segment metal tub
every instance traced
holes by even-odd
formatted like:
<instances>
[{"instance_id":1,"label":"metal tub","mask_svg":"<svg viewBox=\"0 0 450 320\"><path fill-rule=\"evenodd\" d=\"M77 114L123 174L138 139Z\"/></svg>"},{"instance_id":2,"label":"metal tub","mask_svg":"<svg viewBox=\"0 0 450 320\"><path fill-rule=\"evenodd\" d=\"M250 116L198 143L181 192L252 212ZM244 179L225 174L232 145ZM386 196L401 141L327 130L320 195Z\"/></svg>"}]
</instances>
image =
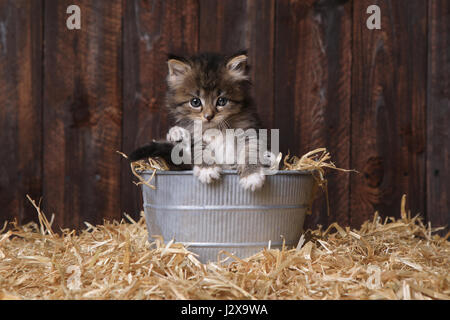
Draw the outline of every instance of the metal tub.
<instances>
[{"instance_id":1,"label":"metal tub","mask_svg":"<svg viewBox=\"0 0 450 320\"><path fill-rule=\"evenodd\" d=\"M305 215L311 203L314 180L310 172L296 171L279 171L276 175L267 175L264 186L255 192L247 191L239 186L239 177L235 170L227 170L222 173L221 179L210 184L203 184L193 175L192 171L158 171L151 183L156 186L156 191L143 184L143 196L144 208L149 235L149 241L153 241L152 235L160 235L167 241L173 239L186 245L193 252L198 254L201 262L217 261L219 250L226 250L241 258L245 258L258 252L271 242L271 248L281 248L284 238L286 246L296 246L302 233ZM142 173L142 177L147 180L153 172L147 171Z\"/></svg>"}]
</instances>

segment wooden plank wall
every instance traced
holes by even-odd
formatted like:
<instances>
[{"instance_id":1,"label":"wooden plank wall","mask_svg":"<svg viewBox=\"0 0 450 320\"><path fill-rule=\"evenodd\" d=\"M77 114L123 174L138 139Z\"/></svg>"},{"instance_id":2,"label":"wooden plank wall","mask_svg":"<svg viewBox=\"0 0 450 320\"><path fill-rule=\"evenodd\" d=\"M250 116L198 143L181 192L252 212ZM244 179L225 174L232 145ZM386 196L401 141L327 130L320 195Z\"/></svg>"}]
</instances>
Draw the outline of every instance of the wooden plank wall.
<instances>
[{"instance_id":1,"label":"wooden plank wall","mask_svg":"<svg viewBox=\"0 0 450 320\"><path fill-rule=\"evenodd\" d=\"M37 200L42 194L42 104L41 100L42 84L42 20L43 2L40 0L32 1L0 0L0 7L0 172L0 221L2 225L5 220L29 221L37 216L25 199L26 193Z\"/></svg>"},{"instance_id":2,"label":"wooden plank wall","mask_svg":"<svg viewBox=\"0 0 450 320\"><path fill-rule=\"evenodd\" d=\"M84 227L83 222L102 223L102 219L120 219L125 211L136 219L142 206L139 189L133 184L128 163L114 151L129 152L152 139L163 137L171 124L163 110L167 53L188 54L207 50L229 53L248 47L255 102L265 127L281 129L281 151L299 155L318 147L327 146L337 166L357 169L362 174L330 173L328 179L331 211L328 217L323 194L318 198L314 212L306 221L306 227L325 226L334 221L356 227L378 210L382 216L398 216L402 193L408 193L408 208L437 225L450 224L449 163L449 71L450 28L448 0L307 0L301 1L279 0L154 0L118 0L104 1L82 0L0 0L0 148L0 222L16 218L22 224L37 217L24 195L29 194L37 201L42 196L42 207L47 214L55 213L55 227ZM66 8L72 4L80 5L82 15L82 30L68 30ZM366 28L367 6L377 4L381 9L381 30L370 30Z\"/></svg>"},{"instance_id":3,"label":"wooden plank wall","mask_svg":"<svg viewBox=\"0 0 450 320\"><path fill-rule=\"evenodd\" d=\"M351 120L352 135L351 156L351 165L363 174L351 176L351 220L354 225L360 224L378 210L381 215L393 215L399 208L399 200L404 192L411 196L407 198L408 207L413 208L415 212L425 213L425 194L426 100L427 49L427 1L379 1L365 0L354 2L353 31L352 113ZM373 3L378 3L382 13L381 30L369 30L365 23L367 17L366 8Z\"/></svg>"},{"instance_id":4,"label":"wooden plank wall","mask_svg":"<svg viewBox=\"0 0 450 320\"><path fill-rule=\"evenodd\" d=\"M332 155L337 165L343 168L350 168L350 114L351 66L352 53L351 46L351 1L341 4L334 1L323 1L308 7L304 2L277 1L275 47L275 104L274 127L280 128L281 148L284 152L289 150L292 154L301 155L319 147L326 146ZM318 223L325 226L335 221L347 226L350 220L349 195L349 175L333 172L328 177L330 186L334 190L329 189L330 216L327 216L326 200L322 192L314 212L306 221L306 227L315 227Z\"/></svg>"},{"instance_id":5,"label":"wooden plank wall","mask_svg":"<svg viewBox=\"0 0 450 320\"><path fill-rule=\"evenodd\" d=\"M432 224L450 226L450 197L449 193L450 185L450 2L445 0L435 0L428 3L428 63L427 104L426 116L427 120L427 173L426 177L427 215Z\"/></svg>"},{"instance_id":6,"label":"wooden plank wall","mask_svg":"<svg viewBox=\"0 0 450 320\"><path fill-rule=\"evenodd\" d=\"M57 226L82 226L84 221L100 222L104 219L120 218L120 163L114 155L115 151L121 148L122 134L122 62L121 58L122 40L122 6L120 1L77 1L82 13L82 28L74 32L66 28L66 8L73 4L72 0L53 0L45 2L44 28L43 103L43 184L44 206L48 213L55 212Z\"/></svg>"}]
</instances>

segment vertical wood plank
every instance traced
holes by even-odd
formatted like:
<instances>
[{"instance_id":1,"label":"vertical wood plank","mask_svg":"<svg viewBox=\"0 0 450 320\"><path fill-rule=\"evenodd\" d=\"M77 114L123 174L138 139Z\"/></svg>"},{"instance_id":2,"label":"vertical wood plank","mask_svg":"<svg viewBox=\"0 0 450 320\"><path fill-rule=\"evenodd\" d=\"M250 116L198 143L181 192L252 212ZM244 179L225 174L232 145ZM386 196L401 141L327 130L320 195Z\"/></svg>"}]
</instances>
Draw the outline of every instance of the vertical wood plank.
<instances>
[{"instance_id":1,"label":"vertical wood plank","mask_svg":"<svg viewBox=\"0 0 450 320\"><path fill-rule=\"evenodd\" d=\"M352 98L352 161L351 166L362 173L358 175L352 175L351 184L351 225L356 228L364 221L372 216L376 209L383 216L399 216L401 195L407 192L408 206L413 213L425 213L425 164L426 122L425 118L427 55L427 2L420 0L407 0L385 1L364 0L354 2ZM381 10L381 30L369 30L366 26L366 21L369 16L366 12L367 6L377 4Z\"/></svg>"},{"instance_id":2,"label":"vertical wood plank","mask_svg":"<svg viewBox=\"0 0 450 320\"><path fill-rule=\"evenodd\" d=\"M128 153L154 139L164 138L170 125L164 105L165 101L167 66L166 62L168 53L173 53L182 55L196 53L198 49L198 30L199 10L197 0L175 1L176 0L165 1L160 0L154 1L134 0L124 2L124 44L123 48L124 64L123 140L122 151ZM137 187L132 183L135 179L131 173L128 161L122 159L122 210L136 218L142 209L141 189Z\"/></svg>"},{"instance_id":3,"label":"vertical wood plank","mask_svg":"<svg viewBox=\"0 0 450 320\"><path fill-rule=\"evenodd\" d=\"M248 31L249 27L248 20L247 1L232 0L228 1L216 1L200 0L200 51L228 53L247 48L249 44Z\"/></svg>"},{"instance_id":4,"label":"vertical wood plank","mask_svg":"<svg viewBox=\"0 0 450 320\"><path fill-rule=\"evenodd\" d=\"M450 141L450 45L450 2L441 0L429 1L429 14L428 79L427 137L427 217L433 226L450 226ZM441 232L446 233L448 229Z\"/></svg>"},{"instance_id":5,"label":"vertical wood plank","mask_svg":"<svg viewBox=\"0 0 450 320\"><path fill-rule=\"evenodd\" d=\"M122 99L121 86L121 32L122 4L120 0L108 1L94 1L50 0L45 2L44 101L44 146L43 155L44 171L44 202L47 213L55 212L56 227L84 227L84 220L93 223L102 223L103 219L120 219L120 162L115 151L121 148L121 103ZM66 8L74 3L81 8L81 30L69 30L66 26Z\"/></svg>"},{"instance_id":6,"label":"vertical wood plank","mask_svg":"<svg viewBox=\"0 0 450 320\"><path fill-rule=\"evenodd\" d=\"M275 47L275 119L274 126L280 128L280 143L282 151L300 156L316 148L325 147L329 150L336 165L345 169L350 166L350 104L351 82L351 26L352 20L351 3L344 1L319 1L314 6L312 1L308 2L277 1ZM335 221L346 226L349 221L349 174L330 172L327 177L328 181L330 208L330 216L328 216L325 198L321 192L312 215L306 218L305 228L315 228L317 224L327 225Z\"/></svg>"},{"instance_id":7,"label":"vertical wood plank","mask_svg":"<svg viewBox=\"0 0 450 320\"><path fill-rule=\"evenodd\" d=\"M42 169L41 152L42 148L41 117L42 108L41 93L42 83L41 79L42 71L41 55L42 47L42 1L11 0L0 0L0 147L1 151L0 162L0 223L16 218L20 224L36 219L36 212L26 198L26 193L38 201L41 195L42 187L41 183Z\"/></svg>"},{"instance_id":8,"label":"vertical wood plank","mask_svg":"<svg viewBox=\"0 0 450 320\"><path fill-rule=\"evenodd\" d=\"M276 111L274 105L274 56L275 52L274 48L275 38L275 0L247 0L248 20L249 25L247 34L248 36L249 63L251 67L250 71L252 82L252 96L263 128L271 129L274 128L274 115Z\"/></svg>"},{"instance_id":9,"label":"vertical wood plank","mask_svg":"<svg viewBox=\"0 0 450 320\"><path fill-rule=\"evenodd\" d=\"M255 105L264 128L273 128L273 117L274 113L273 96L274 89L273 84L274 77L273 72L275 0L240 0L216 1L200 0L200 51L207 51L231 54L240 50L247 49L248 51L251 79L253 83L252 90Z\"/></svg>"}]
</instances>

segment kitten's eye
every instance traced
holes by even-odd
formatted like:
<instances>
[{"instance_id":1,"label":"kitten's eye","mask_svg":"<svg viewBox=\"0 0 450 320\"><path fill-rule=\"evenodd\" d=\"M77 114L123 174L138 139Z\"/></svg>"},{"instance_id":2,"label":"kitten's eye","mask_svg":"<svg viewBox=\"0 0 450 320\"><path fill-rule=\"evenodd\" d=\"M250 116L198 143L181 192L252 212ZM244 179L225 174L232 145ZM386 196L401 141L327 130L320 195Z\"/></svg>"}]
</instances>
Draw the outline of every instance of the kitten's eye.
<instances>
[{"instance_id":1,"label":"kitten's eye","mask_svg":"<svg viewBox=\"0 0 450 320\"><path fill-rule=\"evenodd\" d=\"M198 98L194 98L190 100L190 103L193 108L199 108L201 105L201 100Z\"/></svg>"},{"instance_id":2,"label":"kitten's eye","mask_svg":"<svg viewBox=\"0 0 450 320\"><path fill-rule=\"evenodd\" d=\"M223 97L219 97L217 100L217 106L225 106L227 104L228 100L227 98Z\"/></svg>"}]
</instances>

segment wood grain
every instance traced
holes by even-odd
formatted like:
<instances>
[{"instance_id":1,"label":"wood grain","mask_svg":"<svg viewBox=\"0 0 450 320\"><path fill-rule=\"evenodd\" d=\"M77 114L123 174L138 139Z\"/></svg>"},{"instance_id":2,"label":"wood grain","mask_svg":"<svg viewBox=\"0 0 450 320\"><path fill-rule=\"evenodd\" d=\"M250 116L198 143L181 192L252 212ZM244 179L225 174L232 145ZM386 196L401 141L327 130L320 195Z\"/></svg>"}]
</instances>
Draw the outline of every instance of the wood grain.
<instances>
[{"instance_id":1,"label":"wood grain","mask_svg":"<svg viewBox=\"0 0 450 320\"><path fill-rule=\"evenodd\" d=\"M413 213L425 213L425 188L426 108L427 34L427 5L425 1L418 0L376 1L369 0L354 2L353 32L352 116L351 166L362 173L351 177L351 225L357 227L364 221L372 216L376 209L381 215L398 217L400 213L400 201L403 193L408 195L407 204ZM377 4L381 10L381 30L369 30L366 26L366 20L369 16L366 12L367 6Z\"/></svg>"},{"instance_id":2,"label":"wood grain","mask_svg":"<svg viewBox=\"0 0 450 320\"><path fill-rule=\"evenodd\" d=\"M42 49L42 1L10 0L0 0L0 148L1 152L0 161L0 222L16 219L20 223L25 223L36 219L36 212L26 198L26 193L38 201L41 195L42 161L41 162L42 148L41 116L42 110L41 90L42 86L42 65L41 61Z\"/></svg>"},{"instance_id":3,"label":"wood grain","mask_svg":"<svg viewBox=\"0 0 450 320\"><path fill-rule=\"evenodd\" d=\"M427 135L427 171L426 178L427 186L426 190L427 200L427 217L433 226L450 226L450 141L450 45L450 3L446 1L429 1L429 15L428 80ZM448 233L448 229L440 233Z\"/></svg>"},{"instance_id":4,"label":"wood grain","mask_svg":"<svg viewBox=\"0 0 450 320\"><path fill-rule=\"evenodd\" d=\"M226 1L217 1L199 0L200 8L199 50L204 51L230 53L238 50L245 49L249 46L249 38L248 36L249 26L247 6L247 1L234 0Z\"/></svg>"},{"instance_id":5,"label":"wood grain","mask_svg":"<svg viewBox=\"0 0 450 320\"><path fill-rule=\"evenodd\" d=\"M45 3L44 100L44 140L43 159L44 208L48 214L55 212L56 231L60 227L84 227L84 221L94 224L101 223L105 219L120 219L120 162L115 152L121 148L122 99L121 58L121 32L122 4L120 0L108 1L76 1L81 10L81 30L69 30L66 26L66 8L74 2L70 0L52 0Z\"/></svg>"},{"instance_id":6,"label":"wood grain","mask_svg":"<svg viewBox=\"0 0 450 320\"><path fill-rule=\"evenodd\" d=\"M179 55L192 54L196 53L198 49L198 30L199 10L197 1L192 0L182 1L148 1L136 0L124 2L124 44L123 48L124 66L123 138L122 152L129 153L154 139L164 138L170 125L164 106L165 101L167 66L167 53L174 53ZM141 189L133 185L134 177L130 171L129 162L122 159L122 210L134 217L138 217L142 208Z\"/></svg>"},{"instance_id":7,"label":"wood grain","mask_svg":"<svg viewBox=\"0 0 450 320\"><path fill-rule=\"evenodd\" d=\"M247 34L248 36L248 49L251 78L252 80L252 96L262 124L263 128L271 129L274 128L274 116L275 112L274 99L274 56L275 52L274 48L275 38L275 0L247 0L247 8L249 25Z\"/></svg>"},{"instance_id":8,"label":"wood grain","mask_svg":"<svg viewBox=\"0 0 450 320\"><path fill-rule=\"evenodd\" d=\"M332 1L320 1L314 5L306 6L303 2L277 1L275 47L275 127L280 128L281 148L284 153L288 151L299 156L319 147L326 147L330 152L336 165L343 168L350 168L350 131L351 53L351 3ZM349 222L349 174L330 172L328 178L330 209L330 216L327 216L326 200L322 193L311 216L306 219L305 227L314 227L318 224L327 225L335 221L344 225Z\"/></svg>"},{"instance_id":9,"label":"wood grain","mask_svg":"<svg viewBox=\"0 0 450 320\"><path fill-rule=\"evenodd\" d=\"M251 80L253 84L252 93L257 110L264 128L273 128L274 107L273 102L274 89L273 84L274 79L273 72L275 1L271 0L246 0L214 1L200 0L200 35L199 50L232 54L240 50L248 50Z\"/></svg>"},{"instance_id":10,"label":"wood grain","mask_svg":"<svg viewBox=\"0 0 450 320\"><path fill-rule=\"evenodd\" d=\"M26 193L38 201L42 195L44 212L56 215L54 227L84 227L83 222L101 223L103 219L119 219L125 211L136 219L142 209L141 190L133 184L128 162L114 151L118 150L128 153L153 139L163 137L171 124L163 107L166 88L166 59L168 52L182 55L205 51L233 52L248 48L254 99L264 127L281 129L281 151L299 155L318 147L327 147L337 167L358 169L362 174L328 172L331 216L327 216L324 196L320 193L313 215L307 217L305 227L326 226L332 222L358 227L378 210L381 216L399 216L400 197L407 192L407 206L413 214L422 213L434 225L450 225L449 165L450 89L449 73L450 6L447 0L307 0L303 1L283 0L153 0L75 1L81 7L82 30L68 30L66 9L74 0L0 0L0 208L0 223L16 218L22 223L35 219L37 214L25 197ZM381 30L368 30L366 8L375 3L381 8Z\"/></svg>"}]
</instances>

